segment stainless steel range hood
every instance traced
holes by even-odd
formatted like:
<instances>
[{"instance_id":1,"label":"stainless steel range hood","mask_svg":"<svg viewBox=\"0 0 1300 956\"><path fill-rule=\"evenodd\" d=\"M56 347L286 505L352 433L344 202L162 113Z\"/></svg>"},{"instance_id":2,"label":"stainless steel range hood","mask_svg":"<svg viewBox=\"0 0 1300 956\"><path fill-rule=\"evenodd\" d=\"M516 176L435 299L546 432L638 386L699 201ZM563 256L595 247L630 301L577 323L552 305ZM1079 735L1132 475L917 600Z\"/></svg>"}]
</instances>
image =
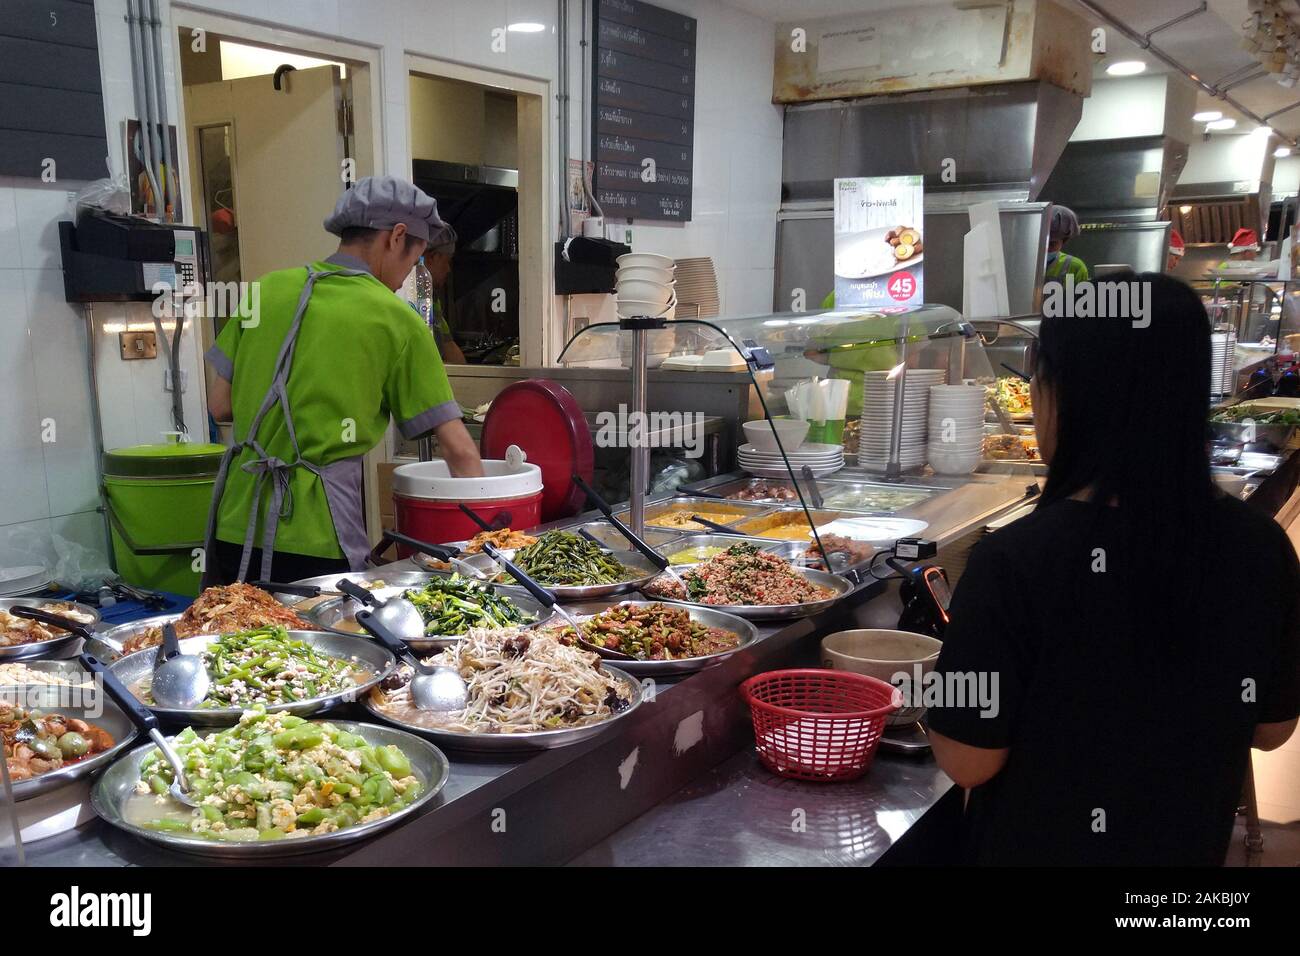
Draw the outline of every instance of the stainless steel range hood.
<instances>
[{"instance_id":1,"label":"stainless steel range hood","mask_svg":"<svg viewBox=\"0 0 1300 956\"><path fill-rule=\"evenodd\" d=\"M1077 141L1067 145L1043 191L1043 198L1070 207L1082 222L1137 222L1158 220L1188 159L1188 145L1167 136L1154 136Z\"/></svg>"}]
</instances>

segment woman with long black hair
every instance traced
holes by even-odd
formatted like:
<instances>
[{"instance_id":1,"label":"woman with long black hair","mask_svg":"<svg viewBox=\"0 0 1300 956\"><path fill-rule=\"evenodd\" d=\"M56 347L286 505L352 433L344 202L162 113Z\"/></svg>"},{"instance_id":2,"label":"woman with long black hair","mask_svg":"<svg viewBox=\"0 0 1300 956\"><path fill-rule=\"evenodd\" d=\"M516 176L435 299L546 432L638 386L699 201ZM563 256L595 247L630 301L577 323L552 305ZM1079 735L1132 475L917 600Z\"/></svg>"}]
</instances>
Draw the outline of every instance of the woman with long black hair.
<instances>
[{"instance_id":1,"label":"woman with long black hair","mask_svg":"<svg viewBox=\"0 0 1300 956\"><path fill-rule=\"evenodd\" d=\"M1300 569L1294 548L1276 522L1214 488L1206 446L1210 361L1209 324L1199 298L1180 281L1155 273L1108 278L1132 283L1129 316L1104 318L1044 317L1031 391L1040 448L1050 472L1036 511L987 537L975 547L953 597L951 621L937 668L948 689L984 687L984 700L947 697L928 711L932 745L941 768L970 792L965 819L965 858L980 864L1220 865L1227 851L1251 746L1272 750L1292 735L1300 712Z\"/></svg>"}]
</instances>

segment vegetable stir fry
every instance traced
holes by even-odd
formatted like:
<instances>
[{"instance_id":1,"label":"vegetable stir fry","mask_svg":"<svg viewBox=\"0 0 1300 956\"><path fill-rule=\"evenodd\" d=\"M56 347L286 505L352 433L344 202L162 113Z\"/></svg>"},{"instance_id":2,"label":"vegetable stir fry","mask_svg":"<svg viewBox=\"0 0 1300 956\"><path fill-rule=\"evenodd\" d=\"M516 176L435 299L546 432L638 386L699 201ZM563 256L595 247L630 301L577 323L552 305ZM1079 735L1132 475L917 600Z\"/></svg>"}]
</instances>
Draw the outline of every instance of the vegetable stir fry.
<instances>
[{"instance_id":1,"label":"vegetable stir fry","mask_svg":"<svg viewBox=\"0 0 1300 956\"><path fill-rule=\"evenodd\" d=\"M281 704L326 696L358 686L369 675L358 663L323 653L301 639L290 636L286 629L277 626L261 628L222 636L200 653L212 681L208 694L200 706L204 708L221 708L260 704ZM153 703L146 686L141 685L145 703Z\"/></svg>"},{"instance_id":2,"label":"vegetable stir fry","mask_svg":"<svg viewBox=\"0 0 1300 956\"><path fill-rule=\"evenodd\" d=\"M797 573L788 562L773 553L759 550L748 542L734 545L724 552L681 574L689 593L684 597L691 602L719 606L767 606L809 603L831 597L834 592L813 583ZM683 597L680 586L668 576L661 576L643 588L644 592L679 599Z\"/></svg>"},{"instance_id":3,"label":"vegetable stir fry","mask_svg":"<svg viewBox=\"0 0 1300 956\"><path fill-rule=\"evenodd\" d=\"M740 641L739 635L721 628L708 626L692 620L688 611L680 607L658 604L642 607L621 603L581 623L583 634L588 642L599 647L623 652L639 660L674 660L711 655L736 647ZM573 626L566 626L557 631L561 643L576 643Z\"/></svg>"},{"instance_id":4,"label":"vegetable stir fry","mask_svg":"<svg viewBox=\"0 0 1300 956\"><path fill-rule=\"evenodd\" d=\"M102 729L79 719L33 709L28 709L0 699L0 744L11 780L22 781L65 766L109 749L114 745L113 737Z\"/></svg>"},{"instance_id":5,"label":"vegetable stir fry","mask_svg":"<svg viewBox=\"0 0 1300 956\"><path fill-rule=\"evenodd\" d=\"M1214 422L1239 423L1249 420L1261 425L1300 425L1300 409L1292 408L1271 408L1245 404L1223 408L1211 415L1210 420Z\"/></svg>"},{"instance_id":6,"label":"vegetable stir fry","mask_svg":"<svg viewBox=\"0 0 1300 956\"><path fill-rule=\"evenodd\" d=\"M483 585L455 575L448 578L430 580L423 588L407 590L404 595L417 609L425 622L425 635L463 635L474 627L496 628L531 622L532 618L508 598Z\"/></svg>"},{"instance_id":7,"label":"vegetable stir fry","mask_svg":"<svg viewBox=\"0 0 1300 956\"><path fill-rule=\"evenodd\" d=\"M424 787L399 747L369 745L363 738L327 722L311 722L284 713L268 714L261 708L244 712L237 726L201 737L190 727L176 736L174 744L199 805L185 819L164 811L140 824L154 830L185 832L216 840L248 842L324 834L381 819L413 803ZM143 758L135 793L143 799L155 794L158 808L176 807L167 795L173 772L156 749Z\"/></svg>"},{"instance_id":8,"label":"vegetable stir fry","mask_svg":"<svg viewBox=\"0 0 1300 956\"><path fill-rule=\"evenodd\" d=\"M636 573L591 542L572 532L556 530L546 532L533 544L517 552L513 562L523 571L543 585L586 586L617 583L634 577Z\"/></svg>"}]
</instances>

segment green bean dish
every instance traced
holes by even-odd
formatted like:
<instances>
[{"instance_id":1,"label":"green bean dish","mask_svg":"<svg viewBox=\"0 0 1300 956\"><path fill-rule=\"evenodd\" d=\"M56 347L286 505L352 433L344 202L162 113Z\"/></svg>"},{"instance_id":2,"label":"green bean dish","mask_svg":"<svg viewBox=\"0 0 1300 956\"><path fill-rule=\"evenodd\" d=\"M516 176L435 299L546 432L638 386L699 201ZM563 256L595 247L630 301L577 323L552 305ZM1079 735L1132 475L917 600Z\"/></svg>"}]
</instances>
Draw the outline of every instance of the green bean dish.
<instances>
[{"instance_id":1,"label":"green bean dish","mask_svg":"<svg viewBox=\"0 0 1300 956\"><path fill-rule=\"evenodd\" d=\"M638 572L625 566L593 543L573 532L554 530L542 534L535 543L517 551L513 561L520 569L543 585L583 587L618 583L635 577Z\"/></svg>"},{"instance_id":2,"label":"green bean dish","mask_svg":"<svg viewBox=\"0 0 1300 956\"><path fill-rule=\"evenodd\" d=\"M424 634L429 635L463 635L474 627L494 629L529 623L534 619L508 598L483 585L457 575L432 579L422 588L407 590L403 595L417 608L425 623Z\"/></svg>"},{"instance_id":3,"label":"green bean dish","mask_svg":"<svg viewBox=\"0 0 1300 956\"><path fill-rule=\"evenodd\" d=\"M174 774L157 749L142 758L135 790L123 811L127 821L146 828L229 842L252 842L326 834L386 817L413 803L424 789L406 754L396 745L370 745L362 737L324 721L310 721L283 713L268 713L261 707L245 712L236 726L203 736L188 727L173 739L198 807L190 809L167 796Z\"/></svg>"},{"instance_id":4,"label":"green bean dish","mask_svg":"<svg viewBox=\"0 0 1300 956\"><path fill-rule=\"evenodd\" d=\"M357 662L325 654L301 639L293 637L282 626L272 626L221 636L200 653L211 680L207 696L199 706L204 709L237 707L258 704L276 705L328 696L360 685L370 675ZM147 704L153 703L146 678L137 689L137 695Z\"/></svg>"}]
</instances>

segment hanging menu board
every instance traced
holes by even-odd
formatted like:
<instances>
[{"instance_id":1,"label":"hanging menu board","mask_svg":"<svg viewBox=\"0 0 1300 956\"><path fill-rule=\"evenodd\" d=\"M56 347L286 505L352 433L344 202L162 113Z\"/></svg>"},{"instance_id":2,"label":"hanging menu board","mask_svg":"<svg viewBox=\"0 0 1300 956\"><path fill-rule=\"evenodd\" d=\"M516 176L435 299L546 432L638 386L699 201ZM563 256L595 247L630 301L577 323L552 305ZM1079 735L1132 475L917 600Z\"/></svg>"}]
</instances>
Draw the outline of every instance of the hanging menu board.
<instances>
[{"instance_id":1,"label":"hanging menu board","mask_svg":"<svg viewBox=\"0 0 1300 956\"><path fill-rule=\"evenodd\" d=\"M597 0L594 24L593 118L594 192L607 218L690 221L692 208L696 19L636 0Z\"/></svg>"},{"instance_id":2,"label":"hanging menu board","mask_svg":"<svg viewBox=\"0 0 1300 956\"><path fill-rule=\"evenodd\" d=\"M92 0L7 0L0 22L0 175L43 179L48 182L89 179L106 176L107 145L98 56L95 10Z\"/></svg>"}]
</instances>

